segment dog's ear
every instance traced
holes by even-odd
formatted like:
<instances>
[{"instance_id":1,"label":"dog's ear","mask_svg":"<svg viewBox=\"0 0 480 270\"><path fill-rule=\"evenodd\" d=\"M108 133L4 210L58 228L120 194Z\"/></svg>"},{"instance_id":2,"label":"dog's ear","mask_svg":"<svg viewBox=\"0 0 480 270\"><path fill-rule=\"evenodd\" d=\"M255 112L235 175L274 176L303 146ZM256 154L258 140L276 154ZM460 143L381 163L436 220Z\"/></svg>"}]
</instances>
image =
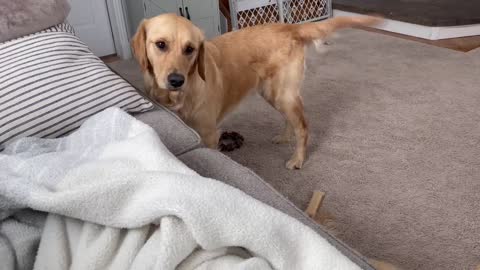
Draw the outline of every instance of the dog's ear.
<instances>
[{"instance_id":1,"label":"dog's ear","mask_svg":"<svg viewBox=\"0 0 480 270\"><path fill-rule=\"evenodd\" d=\"M206 70L206 49L205 42L202 42L198 51L197 60L197 68L199 76L205 81L206 75L205 76Z\"/></svg>"},{"instance_id":2,"label":"dog's ear","mask_svg":"<svg viewBox=\"0 0 480 270\"><path fill-rule=\"evenodd\" d=\"M149 66L149 62L147 57L146 46L146 31L145 20L143 20L140 24L135 35L134 36L131 41L131 45L133 52L133 53L141 68L142 72L146 72L148 70Z\"/></svg>"}]
</instances>

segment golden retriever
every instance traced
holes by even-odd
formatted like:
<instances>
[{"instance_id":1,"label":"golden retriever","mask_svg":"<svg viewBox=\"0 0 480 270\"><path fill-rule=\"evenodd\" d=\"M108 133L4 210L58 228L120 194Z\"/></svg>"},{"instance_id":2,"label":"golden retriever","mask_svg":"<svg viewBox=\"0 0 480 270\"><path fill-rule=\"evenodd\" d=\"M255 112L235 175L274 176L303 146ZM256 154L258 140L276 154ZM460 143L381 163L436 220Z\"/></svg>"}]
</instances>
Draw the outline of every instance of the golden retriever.
<instances>
[{"instance_id":1,"label":"golden retriever","mask_svg":"<svg viewBox=\"0 0 480 270\"><path fill-rule=\"evenodd\" d=\"M227 113L231 112L249 92L256 91L272 106L282 114L285 120L285 128L284 133L273 138L273 143L286 143L295 138L296 147L292 157L286 163L287 169L300 169L306 157L306 149L308 133L300 90L304 78L305 50L306 46L322 40L337 29L355 26L368 26L378 23L381 19L369 16L347 17L338 17L319 22L300 24L270 24L246 28L241 30L230 32L207 41L199 28L183 17L172 14L165 14L142 21L132 40L132 48L143 73L147 92L155 100L178 113L185 122L199 133L204 144L211 148L217 148L219 137L218 126Z\"/></svg>"}]
</instances>

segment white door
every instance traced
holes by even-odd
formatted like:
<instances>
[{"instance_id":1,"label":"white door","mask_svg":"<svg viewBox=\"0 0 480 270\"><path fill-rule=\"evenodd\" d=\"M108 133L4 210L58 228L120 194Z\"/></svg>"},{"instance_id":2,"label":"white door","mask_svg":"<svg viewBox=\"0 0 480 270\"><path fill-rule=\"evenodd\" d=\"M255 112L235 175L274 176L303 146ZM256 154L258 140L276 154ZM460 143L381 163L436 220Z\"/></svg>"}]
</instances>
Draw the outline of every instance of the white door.
<instances>
[{"instance_id":1,"label":"white door","mask_svg":"<svg viewBox=\"0 0 480 270\"><path fill-rule=\"evenodd\" d=\"M189 15L193 23L203 30L207 38L210 39L219 35L220 35L220 17L219 5L218 0L183 0L183 3L186 17Z\"/></svg>"},{"instance_id":2,"label":"white door","mask_svg":"<svg viewBox=\"0 0 480 270\"><path fill-rule=\"evenodd\" d=\"M77 36L88 45L95 55L99 56L103 56L115 54L115 47L106 4L106 0L69 0L71 6L71 10L67 20L74 28Z\"/></svg>"}]
</instances>

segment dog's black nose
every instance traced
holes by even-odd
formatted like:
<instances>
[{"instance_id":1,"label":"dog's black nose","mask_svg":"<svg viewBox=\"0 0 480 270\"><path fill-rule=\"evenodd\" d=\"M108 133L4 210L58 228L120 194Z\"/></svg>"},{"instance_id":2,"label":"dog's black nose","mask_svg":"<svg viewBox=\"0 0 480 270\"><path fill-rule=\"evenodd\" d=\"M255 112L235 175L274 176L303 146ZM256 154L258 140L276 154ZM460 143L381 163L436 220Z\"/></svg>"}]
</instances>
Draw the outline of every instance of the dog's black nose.
<instances>
[{"instance_id":1,"label":"dog's black nose","mask_svg":"<svg viewBox=\"0 0 480 270\"><path fill-rule=\"evenodd\" d=\"M175 90L180 87L184 84L185 78L183 75L175 73L172 73L168 75L168 78L167 78L170 85L173 89L170 90Z\"/></svg>"}]
</instances>

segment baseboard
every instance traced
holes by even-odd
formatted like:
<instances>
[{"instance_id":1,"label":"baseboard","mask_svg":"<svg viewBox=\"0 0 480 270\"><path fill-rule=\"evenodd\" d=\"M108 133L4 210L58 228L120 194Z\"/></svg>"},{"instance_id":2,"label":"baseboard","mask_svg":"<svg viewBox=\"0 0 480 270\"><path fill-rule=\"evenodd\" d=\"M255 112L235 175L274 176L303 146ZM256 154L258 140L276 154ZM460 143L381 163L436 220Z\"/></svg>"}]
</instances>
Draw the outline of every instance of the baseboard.
<instances>
[{"instance_id":1,"label":"baseboard","mask_svg":"<svg viewBox=\"0 0 480 270\"><path fill-rule=\"evenodd\" d=\"M459 26L437 27L433 27L415 24L404 22L388 19L386 19L382 25L375 28L387 31L431 40L436 40L454 38L472 36L480 35L480 24L466 25ZM361 15L361 14L350 12L333 9L333 17L340 16L350 16Z\"/></svg>"}]
</instances>

